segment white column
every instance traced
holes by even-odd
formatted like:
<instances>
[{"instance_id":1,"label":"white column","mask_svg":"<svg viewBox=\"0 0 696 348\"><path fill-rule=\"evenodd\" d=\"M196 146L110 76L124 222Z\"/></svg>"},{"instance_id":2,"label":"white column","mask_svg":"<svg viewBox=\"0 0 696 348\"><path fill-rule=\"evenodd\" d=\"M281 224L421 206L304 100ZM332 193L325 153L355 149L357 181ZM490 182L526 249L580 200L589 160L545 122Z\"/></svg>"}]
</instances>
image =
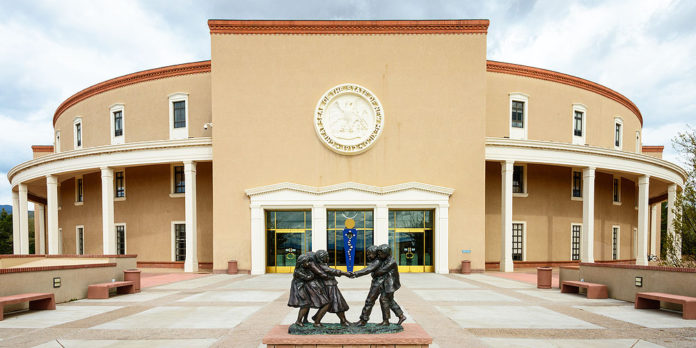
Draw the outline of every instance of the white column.
<instances>
[{"instance_id":1,"label":"white column","mask_svg":"<svg viewBox=\"0 0 696 348\"><path fill-rule=\"evenodd\" d=\"M251 253L251 274L254 275L264 274L266 265L265 258L265 248L264 213L263 208L256 204L252 204L251 207Z\"/></svg>"},{"instance_id":2,"label":"white column","mask_svg":"<svg viewBox=\"0 0 696 348\"><path fill-rule=\"evenodd\" d=\"M512 224L513 202L512 196L513 194L513 179L514 161L506 161L501 163L501 212L501 246L500 269L501 272L511 272L514 270L514 266L512 258Z\"/></svg>"},{"instance_id":3,"label":"white column","mask_svg":"<svg viewBox=\"0 0 696 348\"><path fill-rule=\"evenodd\" d=\"M636 265L648 265L647 255L648 251L647 245L648 239L648 229L649 223L648 219L649 217L648 213L649 197L649 181L650 177L646 175L639 177L638 190L638 228L636 261Z\"/></svg>"},{"instance_id":4,"label":"white column","mask_svg":"<svg viewBox=\"0 0 696 348\"><path fill-rule=\"evenodd\" d=\"M322 204L317 204L312 207L312 246L311 251L323 250L327 250L327 234L326 230L327 224L327 214L326 209Z\"/></svg>"},{"instance_id":5,"label":"white column","mask_svg":"<svg viewBox=\"0 0 696 348\"><path fill-rule=\"evenodd\" d=\"M196 201L197 197L196 180L196 163L191 161L185 161L184 164L185 188L185 205L186 227L186 257L184 267L185 272L198 272L197 242L197 206Z\"/></svg>"},{"instance_id":6,"label":"white column","mask_svg":"<svg viewBox=\"0 0 696 348\"><path fill-rule=\"evenodd\" d=\"M675 213L674 211L676 198L677 188L677 184L672 184L668 186L667 214L667 231L672 237L673 242L675 247L675 256L677 259L681 259L681 241L678 236L676 236L673 223L674 223Z\"/></svg>"},{"instance_id":7,"label":"white column","mask_svg":"<svg viewBox=\"0 0 696 348\"><path fill-rule=\"evenodd\" d=\"M28 218L28 195L27 186L24 184L18 184L19 198L19 211L20 245L20 253L25 255L29 254L29 241Z\"/></svg>"},{"instance_id":8,"label":"white column","mask_svg":"<svg viewBox=\"0 0 696 348\"><path fill-rule=\"evenodd\" d=\"M43 204L35 203L34 221L35 229L35 254L45 254L45 220L44 206Z\"/></svg>"},{"instance_id":9,"label":"white column","mask_svg":"<svg viewBox=\"0 0 696 348\"><path fill-rule=\"evenodd\" d=\"M389 240L388 228L389 220L388 207L384 204L377 204L375 211L375 219L374 242L375 245L388 244Z\"/></svg>"},{"instance_id":10,"label":"white column","mask_svg":"<svg viewBox=\"0 0 696 348\"><path fill-rule=\"evenodd\" d=\"M583 224L581 232L581 262L590 263L594 263L594 229L595 183L595 168L593 167L583 168Z\"/></svg>"},{"instance_id":11,"label":"white column","mask_svg":"<svg viewBox=\"0 0 696 348\"><path fill-rule=\"evenodd\" d=\"M445 203L444 204L440 204L436 212L435 231L435 248L434 252L435 268L435 272L441 274L449 274L448 261L448 210L449 204Z\"/></svg>"},{"instance_id":12,"label":"white column","mask_svg":"<svg viewBox=\"0 0 696 348\"><path fill-rule=\"evenodd\" d=\"M59 244L60 242L58 232L58 188L57 177L52 175L47 175L47 214L48 254L58 254L60 249Z\"/></svg>"},{"instance_id":13,"label":"white column","mask_svg":"<svg viewBox=\"0 0 696 348\"><path fill-rule=\"evenodd\" d=\"M656 255L657 234L659 233L657 227L658 208L660 207L660 203L654 203L650 208L650 255Z\"/></svg>"},{"instance_id":14,"label":"white column","mask_svg":"<svg viewBox=\"0 0 696 348\"><path fill-rule=\"evenodd\" d=\"M114 202L113 204L114 194L113 169L108 167L101 167L101 174L102 216L103 248L103 254L108 255L116 254L116 241L114 221Z\"/></svg>"},{"instance_id":15,"label":"white column","mask_svg":"<svg viewBox=\"0 0 696 348\"><path fill-rule=\"evenodd\" d=\"M17 255L21 253L20 230L19 205L19 195L17 191L12 191L12 209L13 231L13 254Z\"/></svg>"}]
</instances>

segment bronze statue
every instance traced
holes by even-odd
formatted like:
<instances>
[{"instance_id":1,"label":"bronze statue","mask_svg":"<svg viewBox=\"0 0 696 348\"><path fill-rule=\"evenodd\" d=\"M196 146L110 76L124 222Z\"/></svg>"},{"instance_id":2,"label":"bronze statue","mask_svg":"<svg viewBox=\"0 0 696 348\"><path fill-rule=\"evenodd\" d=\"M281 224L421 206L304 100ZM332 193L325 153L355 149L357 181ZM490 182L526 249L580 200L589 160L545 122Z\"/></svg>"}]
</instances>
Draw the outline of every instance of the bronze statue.
<instances>
[{"instance_id":1,"label":"bronze statue","mask_svg":"<svg viewBox=\"0 0 696 348\"><path fill-rule=\"evenodd\" d=\"M324 291L324 287L318 277L316 277L310 268L311 256L307 254L298 256L293 276L289 297L288 306L300 308L297 320L295 324L303 327L307 321L307 316L310 308L318 308L319 312L328 310L329 300Z\"/></svg>"},{"instance_id":2,"label":"bronze statue","mask_svg":"<svg viewBox=\"0 0 696 348\"><path fill-rule=\"evenodd\" d=\"M348 326L349 324L345 316L345 312L350 308L338 288L335 276L348 276L351 274L329 267L327 263L329 258L328 252L324 250L319 250L314 254L315 265L318 270L313 269L316 274L324 274L327 276L322 279L325 291L329 300L328 312L335 313L339 318L342 326ZM321 319L325 313L320 310L312 318L315 322L315 326L321 326Z\"/></svg>"},{"instance_id":3,"label":"bronze statue","mask_svg":"<svg viewBox=\"0 0 696 348\"><path fill-rule=\"evenodd\" d=\"M394 299L394 294L401 286L399 276L398 265L391 255L391 248L386 244L378 246L371 246L366 249L368 264L366 268L356 272L345 272L328 266L329 253L322 249L315 253L309 252L298 257L292 281L288 306L300 308L295 326L304 327L308 322L307 318L310 307L319 309L312 318L316 327L322 327L321 320L327 312L336 313L340 320L340 325L344 327L350 326L344 314L349 308L337 285L336 276L348 276L352 278L372 274L372 282L359 321L354 324L358 326L366 326L375 303L379 298L383 321L378 326L389 327L390 310L399 318L398 327L406 320L404 313Z\"/></svg>"}]
</instances>

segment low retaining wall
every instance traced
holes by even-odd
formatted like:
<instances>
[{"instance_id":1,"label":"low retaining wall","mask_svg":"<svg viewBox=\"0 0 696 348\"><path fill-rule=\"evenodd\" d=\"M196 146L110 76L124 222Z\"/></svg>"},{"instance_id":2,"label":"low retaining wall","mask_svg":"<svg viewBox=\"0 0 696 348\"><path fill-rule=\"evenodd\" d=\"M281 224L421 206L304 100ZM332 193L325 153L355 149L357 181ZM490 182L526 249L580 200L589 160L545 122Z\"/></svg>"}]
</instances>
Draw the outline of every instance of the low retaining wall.
<instances>
[{"instance_id":1,"label":"low retaining wall","mask_svg":"<svg viewBox=\"0 0 696 348\"><path fill-rule=\"evenodd\" d=\"M0 296L6 296L25 293L54 293L56 303L66 302L71 300L86 298L88 285L99 283L123 280L123 270L136 268L136 255L51 255L49 256L38 256L39 260L43 258L57 259L53 265L47 265L36 267L28 267L0 268ZM70 264L76 259L86 259L94 259L94 263ZM12 306L6 306L7 311L28 308L27 304ZM53 287L55 277L61 278L61 286L57 288ZM3 256L1 260L15 259ZM65 264L61 265L62 260Z\"/></svg>"},{"instance_id":2,"label":"low retaining wall","mask_svg":"<svg viewBox=\"0 0 696 348\"><path fill-rule=\"evenodd\" d=\"M579 266L561 266L559 269L559 286L564 281L579 281L580 279L580 270Z\"/></svg>"},{"instance_id":3,"label":"low retaining wall","mask_svg":"<svg viewBox=\"0 0 696 348\"><path fill-rule=\"evenodd\" d=\"M579 278L587 282L598 283L607 285L609 297L626 301L634 302L636 292L661 292L679 295L696 297L696 268L678 268L654 266L643 266L623 264L580 263L579 272ZM635 286L635 277L642 277L642 287Z\"/></svg>"}]
</instances>

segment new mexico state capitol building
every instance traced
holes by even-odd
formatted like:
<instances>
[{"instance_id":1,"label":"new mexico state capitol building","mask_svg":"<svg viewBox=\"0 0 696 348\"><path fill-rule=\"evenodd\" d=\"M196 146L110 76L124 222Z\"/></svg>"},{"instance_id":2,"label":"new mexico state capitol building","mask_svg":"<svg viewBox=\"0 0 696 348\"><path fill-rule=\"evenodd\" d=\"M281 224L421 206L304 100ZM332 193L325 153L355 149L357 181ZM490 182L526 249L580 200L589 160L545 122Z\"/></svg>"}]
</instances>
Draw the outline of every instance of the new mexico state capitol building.
<instances>
[{"instance_id":1,"label":"new mexico state capitol building","mask_svg":"<svg viewBox=\"0 0 696 348\"><path fill-rule=\"evenodd\" d=\"M641 146L642 114L624 95L591 81L544 69L486 60L488 20L404 21L258 21L210 20L211 60L136 72L88 87L65 100L54 113L54 146L34 146L34 158L13 168L8 175L13 189L15 254L28 254L27 201L35 203L38 254L137 254L140 267L178 266L194 272L200 268L226 269L228 260L237 260L240 269L255 274L292 271L297 256L309 250L328 249L333 266L345 266L342 231L348 218L354 219L357 232L356 269L365 264L365 246L390 243L403 272L450 272L467 258L474 270L593 261L630 260L647 265L649 255L659 254L659 205L666 200L670 206L686 175L677 165L661 160L661 146Z\"/></svg>"}]
</instances>

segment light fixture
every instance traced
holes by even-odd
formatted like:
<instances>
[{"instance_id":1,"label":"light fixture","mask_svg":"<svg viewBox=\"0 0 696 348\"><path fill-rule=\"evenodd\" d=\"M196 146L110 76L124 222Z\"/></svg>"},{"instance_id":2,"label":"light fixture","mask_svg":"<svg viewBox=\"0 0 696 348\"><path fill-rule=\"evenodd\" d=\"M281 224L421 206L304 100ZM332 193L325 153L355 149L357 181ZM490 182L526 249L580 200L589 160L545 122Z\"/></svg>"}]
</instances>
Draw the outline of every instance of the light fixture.
<instances>
[{"instance_id":1,"label":"light fixture","mask_svg":"<svg viewBox=\"0 0 696 348\"><path fill-rule=\"evenodd\" d=\"M635 277L635 286L638 287L642 287L643 285L643 277Z\"/></svg>"},{"instance_id":2,"label":"light fixture","mask_svg":"<svg viewBox=\"0 0 696 348\"><path fill-rule=\"evenodd\" d=\"M54 278L53 279L53 288L57 288L61 287L61 279L60 277L56 277Z\"/></svg>"}]
</instances>

